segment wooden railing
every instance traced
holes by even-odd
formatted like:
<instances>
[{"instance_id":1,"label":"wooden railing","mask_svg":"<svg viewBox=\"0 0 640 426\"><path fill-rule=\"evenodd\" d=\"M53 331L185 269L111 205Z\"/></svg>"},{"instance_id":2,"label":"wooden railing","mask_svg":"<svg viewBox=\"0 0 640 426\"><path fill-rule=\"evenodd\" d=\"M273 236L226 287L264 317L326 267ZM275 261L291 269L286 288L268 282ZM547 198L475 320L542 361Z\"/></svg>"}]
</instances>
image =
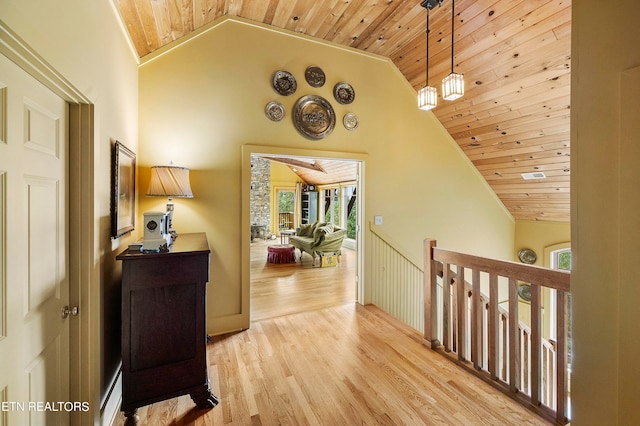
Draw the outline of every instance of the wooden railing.
<instances>
[{"instance_id":1,"label":"wooden railing","mask_svg":"<svg viewBox=\"0 0 640 426\"><path fill-rule=\"evenodd\" d=\"M468 255L437 248L435 240L427 239L424 243L424 303L425 317L424 332L425 344L448 357L468 370L543 416L560 424L568 423L569 380L568 369L568 334L570 273L535 266ZM557 342L550 342L542 338L542 288L556 290L556 330ZM531 305L530 326L523 325L518 318L518 283L528 283L531 287ZM500 289L506 293L508 308L499 307Z\"/></svg>"}]
</instances>

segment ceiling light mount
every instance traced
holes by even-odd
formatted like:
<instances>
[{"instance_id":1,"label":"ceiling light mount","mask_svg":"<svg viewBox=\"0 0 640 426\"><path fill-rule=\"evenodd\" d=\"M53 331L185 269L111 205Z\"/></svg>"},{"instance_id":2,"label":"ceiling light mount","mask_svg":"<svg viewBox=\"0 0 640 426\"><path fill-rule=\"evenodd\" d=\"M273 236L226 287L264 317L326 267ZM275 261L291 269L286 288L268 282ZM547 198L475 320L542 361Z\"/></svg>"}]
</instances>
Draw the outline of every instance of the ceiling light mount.
<instances>
[{"instance_id":1,"label":"ceiling light mount","mask_svg":"<svg viewBox=\"0 0 640 426\"><path fill-rule=\"evenodd\" d=\"M429 10L433 9L436 6L441 6L443 2L443 0L424 0L419 4L423 7Z\"/></svg>"}]
</instances>

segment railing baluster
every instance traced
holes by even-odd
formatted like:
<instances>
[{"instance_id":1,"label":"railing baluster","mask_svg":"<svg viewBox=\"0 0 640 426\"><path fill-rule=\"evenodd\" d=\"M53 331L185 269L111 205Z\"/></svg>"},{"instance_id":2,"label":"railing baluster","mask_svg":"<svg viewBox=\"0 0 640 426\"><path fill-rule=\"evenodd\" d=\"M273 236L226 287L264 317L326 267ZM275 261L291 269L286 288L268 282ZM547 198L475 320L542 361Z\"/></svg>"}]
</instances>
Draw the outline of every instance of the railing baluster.
<instances>
[{"instance_id":1,"label":"railing baluster","mask_svg":"<svg viewBox=\"0 0 640 426\"><path fill-rule=\"evenodd\" d=\"M559 422L563 422L566 418L568 388L567 363L567 311L566 306L567 302L566 293L563 291L557 291L557 333L558 341L556 351L556 375L557 387L556 418Z\"/></svg>"},{"instance_id":2,"label":"railing baluster","mask_svg":"<svg viewBox=\"0 0 640 426\"><path fill-rule=\"evenodd\" d=\"M495 380L498 376L499 367L498 363L499 345L499 330L498 307L498 277L494 274L490 274L489 282L490 284L489 309L489 370L491 378Z\"/></svg>"},{"instance_id":3,"label":"railing baluster","mask_svg":"<svg viewBox=\"0 0 640 426\"><path fill-rule=\"evenodd\" d=\"M511 392L515 392L521 387L520 378L520 355L518 317L518 303L517 282L514 278L510 278L509 281L509 387Z\"/></svg>"},{"instance_id":4,"label":"railing baluster","mask_svg":"<svg viewBox=\"0 0 640 426\"><path fill-rule=\"evenodd\" d=\"M434 247L436 247L436 240L428 239L424 241L424 280L425 284L424 295L424 335L425 339L433 350L438 346L437 331L438 308L437 297L437 277L436 279L437 270L433 255Z\"/></svg>"},{"instance_id":5,"label":"railing baluster","mask_svg":"<svg viewBox=\"0 0 640 426\"><path fill-rule=\"evenodd\" d=\"M475 268L472 272L472 282L471 333L471 357L475 368L478 370L482 369L483 363L483 349L482 344L483 340L482 336L483 324L483 314L481 293L480 286L480 271Z\"/></svg>"},{"instance_id":6,"label":"railing baluster","mask_svg":"<svg viewBox=\"0 0 640 426\"><path fill-rule=\"evenodd\" d=\"M457 268L456 287L457 313L457 340L458 344L457 348L458 358L461 362L466 359L466 314L467 310L464 274L464 267L458 265Z\"/></svg>"},{"instance_id":7,"label":"railing baluster","mask_svg":"<svg viewBox=\"0 0 640 426\"><path fill-rule=\"evenodd\" d=\"M541 290L537 284L531 282L531 344L530 348L531 352L531 401L534 406L540 405L541 393L541 376L540 372L541 364L540 356L541 352L541 320L540 316L541 304L540 296Z\"/></svg>"},{"instance_id":8,"label":"railing baluster","mask_svg":"<svg viewBox=\"0 0 640 426\"><path fill-rule=\"evenodd\" d=\"M450 337L451 329L451 286L450 269L448 263L443 263L443 344L446 352L451 352L451 341Z\"/></svg>"}]
</instances>

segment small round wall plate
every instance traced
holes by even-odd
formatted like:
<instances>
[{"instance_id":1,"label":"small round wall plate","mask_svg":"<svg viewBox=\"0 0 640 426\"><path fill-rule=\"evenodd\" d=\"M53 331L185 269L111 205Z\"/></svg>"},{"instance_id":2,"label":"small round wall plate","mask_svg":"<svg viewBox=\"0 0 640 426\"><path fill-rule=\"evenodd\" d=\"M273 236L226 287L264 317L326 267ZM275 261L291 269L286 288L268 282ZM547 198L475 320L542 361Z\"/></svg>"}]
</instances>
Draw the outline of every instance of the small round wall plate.
<instances>
[{"instance_id":1,"label":"small round wall plate","mask_svg":"<svg viewBox=\"0 0 640 426\"><path fill-rule=\"evenodd\" d=\"M350 131L354 130L358 127L359 123L358 118L354 113L348 113L344 115L343 120L343 124L346 129Z\"/></svg>"},{"instance_id":2,"label":"small round wall plate","mask_svg":"<svg viewBox=\"0 0 640 426\"><path fill-rule=\"evenodd\" d=\"M337 102L341 104L349 104L353 102L355 98L355 91L349 83L343 82L338 82L334 87L334 96Z\"/></svg>"},{"instance_id":3,"label":"small round wall plate","mask_svg":"<svg viewBox=\"0 0 640 426\"><path fill-rule=\"evenodd\" d=\"M535 252L531 249L525 248L526 249L521 249L518 253L518 257L521 262L527 264L533 264L537 261L537 256Z\"/></svg>"},{"instance_id":4,"label":"small round wall plate","mask_svg":"<svg viewBox=\"0 0 640 426\"><path fill-rule=\"evenodd\" d=\"M335 127L336 117L332 106L325 98L315 95L308 94L302 97L295 103L292 114L295 128L303 135L311 139L321 139L329 135Z\"/></svg>"},{"instance_id":5,"label":"small round wall plate","mask_svg":"<svg viewBox=\"0 0 640 426\"><path fill-rule=\"evenodd\" d=\"M531 285L527 283L523 283L518 285L518 289L517 290L518 294L524 301L531 302L532 296L531 289Z\"/></svg>"},{"instance_id":6,"label":"small round wall plate","mask_svg":"<svg viewBox=\"0 0 640 426\"><path fill-rule=\"evenodd\" d=\"M325 84L326 79L324 71L320 67L316 66L309 66L305 71L305 79L309 85L316 88L321 87Z\"/></svg>"},{"instance_id":7,"label":"small round wall plate","mask_svg":"<svg viewBox=\"0 0 640 426\"><path fill-rule=\"evenodd\" d=\"M284 96L288 96L296 92L297 86L297 82L294 76L290 73L286 71L282 70L277 70L274 74L272 78L272 84L275 91L280 94Z\"/></svg>"},{"instance_id":8,"label":"small round wall plate","mask_svg":"<svg viewBox=\"0 0 640 426\"><path fill-rule=\"evenodd\" d=\"M271 120L275 122L281 121L285 115L285 107L280 103L275 101L271 101L266 105L265 109L265 113L267 117Z\"/></svg>"}]
</instances>

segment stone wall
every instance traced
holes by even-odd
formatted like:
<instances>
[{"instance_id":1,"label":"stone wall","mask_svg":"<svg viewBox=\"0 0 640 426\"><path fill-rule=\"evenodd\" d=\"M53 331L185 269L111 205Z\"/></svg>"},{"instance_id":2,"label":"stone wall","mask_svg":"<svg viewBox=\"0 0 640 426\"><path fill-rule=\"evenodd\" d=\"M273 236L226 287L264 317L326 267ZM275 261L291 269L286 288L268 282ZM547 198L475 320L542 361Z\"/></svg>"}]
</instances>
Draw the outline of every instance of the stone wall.
<instances>
[{"instance_id":1,"label":"stone wall","mask_svg":"<svg viewBox=\"0 0 640 426\"><path fill-rule=\"evenodd\" d=\"M270 169L270 161L252 155L251 162L251 180L250 203L250 220L252 228L252 239L255 237L267 237L271 235L270 225L271 221L270 214L270 196L271 192Z\"/></svg>"}]
</instances>

